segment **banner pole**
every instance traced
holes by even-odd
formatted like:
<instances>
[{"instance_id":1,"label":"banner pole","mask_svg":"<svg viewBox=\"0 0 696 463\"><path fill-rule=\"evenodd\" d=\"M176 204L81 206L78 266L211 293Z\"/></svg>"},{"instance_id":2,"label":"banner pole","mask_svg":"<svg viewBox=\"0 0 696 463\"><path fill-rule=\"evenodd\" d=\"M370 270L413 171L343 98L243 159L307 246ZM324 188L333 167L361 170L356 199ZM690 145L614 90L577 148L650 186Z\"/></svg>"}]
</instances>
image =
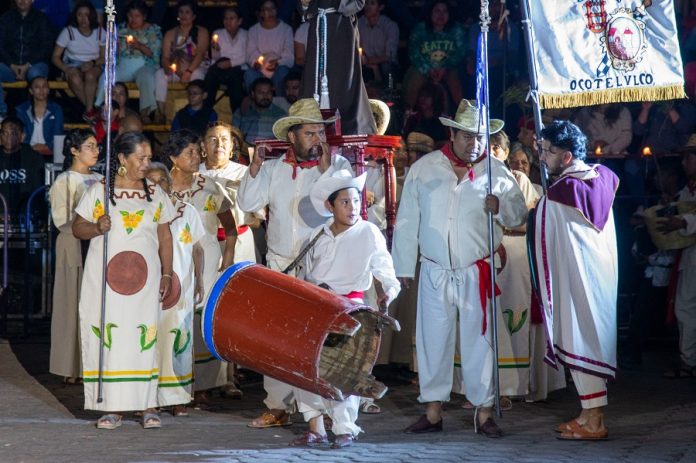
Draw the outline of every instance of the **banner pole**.
<instances>
[{"instance_id":1,"label":"banner pole","mask_svg":"<svg viewBox=\"0 0 696 463\"><path fill-rule=\"evenodd\" d=\"M492 195L492 154L490 150L490 122L488 76L488 51L487 46L490 21L488 0L482 0L480 16L481 38L479 42L481 63L476 63L481 65L480 72L477 68L477 81L477 87L478 98L483 100L478 103L481 110L479 125L483 119L485 126L485 145L487 168L488 194ZM491 291L489 295L490 299L491 328L493 364L493 378L495 390L494 395L494 404L498 418L502 418L502 411L500 405L500 387L498 361L497 308L495 292L496 282L496 276L494 260L495 247L494 238L494 222L493 213L488 211L488 239L490 262L490 271Z\"/></svg>"},{"instance_id":2,"label":"banner pole","mask_svg":"<svg viewBox=\"0 0 696 463\"><path fill-rule=\"evenodd\" d=\"M530 88L528 98L531 98L535 125L535 130L538 148L540 148L543 140L541 132L543 128L541 113L538 97L538 81L536 65L534 60L533 45L533 29L531 21L531 10L529 4L530 0L520 0L520 6L526 47ZM544 193L546 193L548 186L548 174L545 166L539 159L540 176Z\"/></svg>"}]
</instances>

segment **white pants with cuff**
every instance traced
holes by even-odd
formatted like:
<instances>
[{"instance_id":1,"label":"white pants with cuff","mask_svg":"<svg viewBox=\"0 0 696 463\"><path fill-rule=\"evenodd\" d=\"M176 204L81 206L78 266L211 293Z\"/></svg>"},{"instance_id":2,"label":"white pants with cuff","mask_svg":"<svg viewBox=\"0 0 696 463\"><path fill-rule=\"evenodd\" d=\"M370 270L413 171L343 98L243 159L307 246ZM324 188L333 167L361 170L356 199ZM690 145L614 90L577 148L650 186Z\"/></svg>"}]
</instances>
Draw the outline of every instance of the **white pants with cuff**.
<instances>
[{"instance_id":1,"label":"white pants with cuff","mask_svg":"<svg viewBox=\"0 0 696 463\"><path fill-rule=\"evenodd\" d=\"M360 397L352 395L341 401L337 401L325 399L318 395L298 388L294 388L294 393L298 406L298 411L302 413L306 422L325 413L332 419L332 432L336 435L345 434L349 434L355 437L363 430L355 424L357 419L360 402Z\"/></svg>"},{"instance_id":2,"label":"white pants with cuff","mask_svg":"<svg viewBox=\"0 0 696 463\"><path fill-rule=\"evenodd\" d=\"M608 403L606 383L605 379L600 377L572 369L570 369L572 377L580 398L582 409L588 409L606 406Z\"/></svg>"},{"instance_id":3,"label":"white pants with cuff","mask_svg":"<svg viewBox=\"0 0 696 463\"><path fill-rule=\"evenodd\" d=\"M482 335L483 314L479 291L479 270L475 264L464 269L448 270L430 261L422 260L418 292L418 303L416 327L416 345L420 390L419 403L449 401L453 383L455 343L460 342L462 380L468 400L476 407L491 407L494 401L493 367L494 363L489 315L486 333ZM457 324L459 324L460 336L457 340Z\"/></svg>"}]
</instances>

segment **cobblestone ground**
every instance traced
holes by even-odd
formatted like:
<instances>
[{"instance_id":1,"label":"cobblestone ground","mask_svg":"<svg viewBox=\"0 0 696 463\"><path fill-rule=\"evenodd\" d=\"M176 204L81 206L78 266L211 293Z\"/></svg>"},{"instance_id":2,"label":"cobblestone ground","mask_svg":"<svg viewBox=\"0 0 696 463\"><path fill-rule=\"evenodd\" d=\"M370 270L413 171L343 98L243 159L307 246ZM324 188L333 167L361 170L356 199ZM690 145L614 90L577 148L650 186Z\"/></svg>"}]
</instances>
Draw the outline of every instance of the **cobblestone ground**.
<instances>
[{"instance_id":1,"label":"cobblestone ground","mask_svg":"<svg viewBox=\"0 0 696 463\"><path fill-rule=\"evenodd\" d=\"M491 440L473 434L473 413L461 408L462 398L455 396L445 409L443 433L413 436L400 432L423 411L416 402L417 390L411 385L395 385L380 403L384 412L378 415L361 415L359 422L365 432L354 446L343 450L291 448L286 444L304 430L300 415L295 415L293 427L261 430L250 429L245 426L260 410L263 391L259 382L244 386L245 398L239 402L215 397L209 411L192 410L189 417L175 418L163 412L163 428L144 431L133 416L128 417L122 427L114 431L97 431L93 425L98 415L82 410L82 387L63 385L59 379L47 373L48 344L42 339L11 344L0 340L0 462L80 462L84 461L123 462L413 462L421 460L429 462L569 462L586 461L596 463L615 461L638 462L696 462L696 379L669 380L660 377L669 355L651 352L642 371L622 372L609 389L610 405L606 415L611 439L604 442L564 442L556 439L553 427L577 414L578 406L574 388L552 394L548 402L532 404L516 402L499 422L507 435L503 439Z\"/></svg>"}]
</instances>

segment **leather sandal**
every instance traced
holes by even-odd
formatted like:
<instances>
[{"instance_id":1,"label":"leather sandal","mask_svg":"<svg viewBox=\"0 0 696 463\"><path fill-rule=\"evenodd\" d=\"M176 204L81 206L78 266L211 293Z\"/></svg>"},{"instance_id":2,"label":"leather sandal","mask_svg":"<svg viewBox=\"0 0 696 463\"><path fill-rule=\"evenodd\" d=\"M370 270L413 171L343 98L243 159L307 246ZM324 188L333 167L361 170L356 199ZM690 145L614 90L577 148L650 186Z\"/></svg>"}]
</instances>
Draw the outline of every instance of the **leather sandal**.
<instances>
[{"instance_id":1,"label":"leather sandal","mask_svg":"<svg viewBox=\"0 0 696 463\"><path fill-rule=\"evenodd\" d=\"M361 403L359 409L361 413L368 414L378 414L382 411L379 405L372 401L370 401L366 400L365 402L361 401Z\"/></svg>"},{"instance_id":2,"label":"leather sandal","mask_svg":"<svg viewBox=\"0 0 696 463\"><path fill-rule=\"evenodd\" d=\"M503 433L501 429L495 422L490 416L484 423L475 425L475 432L489 438L499 438L503 436ZM475 417L475 424L477 420Z\"/></svg>"},{"instance_id":3,"label":"leather sandal","mask_svg":"<svg viewBox=\"0 0 696 463\"><path fill-rule=\"evenodd\" d=\"M427 415L424 414L416 421L403 430L404 433L421 433L442 432L443 428L443 422L442 418L436 423L432 423L428 420Z\"/></svg>"},{"instance_id":4,"label":"leather sandal","mask_svg":"<svg viewBox=\"0 0 696 463\"><path fill-rule=\"evenodd\" d=\"M250 422L247 426L251 428L255 428L260 429L272 427L289 426L293 424L290 420L290 416L287 412L283 412L283 413L280 417L276 417L273 413L269 412L265 412L261 415Z\"/></svg>"},{"instance_id":5,"label":"leather sandal","mask_svg":"<svg viewBox=\"0 0 696 463\"><path fill-rule=\"evenodd\" d=\"M358 439L351 434L340 434L335 436L335 439L331 446L332 449L338 449L350 446Z\"/></svg>"},{"instance_id":6,"label":"leather sandal","mask_svg":"<svg viewBox=\"0 0 696 463\"><path fill-rule=\"evenodd\" d=\"M99 418L96 424L97 429L114 430L122 425L122 416L117 414L106 414Z\"/></svg>"},{"instance_id":7,"label":"leather sandal","mask_svg":"<svg viewBox=\"0 0 696 463\"><path fill-rule=\"evenodd\" d=\"M142 425L144 429L158 429L162 427L161 419L157 413L147 412L143 412L142 421Z\"/></svg>"},{"instance_id":8,"label":"leather sandal","mask_svg":"<svg viewBox=\"0 0 696 463\"><path fill-rule=\"evenodd\" d=\"M243 392L238 388L236 384L232 383L229 383L222 387L221 391L221 395L224 397L237 400L241 400L243 396Z\"/></svg>"},{"instance_id":9,"label":"leather sandal","mask_svg":"<svg viewBox=\"0 0 696 463\"><path fill-rule=\"evenodd\" d=\"M313 447L327 444L329 443L327 434L322 435L311 431L306 431L302 436L295 439L290 442L289 446L302 446Z\"/></svg>"},{"instance_id":10,"label":"leather sandal","mask_svg":"<svg viewBox=\"0 0 696 463\"><path fill-rule=\"evenodd\" d=\"M179 404L172 407L171 412L172 416L177 417L185 417L189 416L186 405L183 405Z\"/></svg>"},{"instance_id":11,"label":"leather sandal","mask_svg":"<svg viewBox=\"0 0 696 463\"><path fill-rule=\"evenodd\" d=\"M556 433L560 433L572 431L572 424L575 423L579 425L579 422L575 419L570 420L570 421L559 424L554 430Z\"/></svg>"},{"instance_id":12,"label":"leather sandal","mask_svg":"<svg viewBox=\"0 0 696 463\"><path fill-rule=\"evenodd\" d=\"M560 435L556 437L560 440L576 440L587 441L608 440L608 429L606 428L599 431L590 431L580 425L575 421L570 424L571 430L564 432Z\"/></svg>"}]
</instances>

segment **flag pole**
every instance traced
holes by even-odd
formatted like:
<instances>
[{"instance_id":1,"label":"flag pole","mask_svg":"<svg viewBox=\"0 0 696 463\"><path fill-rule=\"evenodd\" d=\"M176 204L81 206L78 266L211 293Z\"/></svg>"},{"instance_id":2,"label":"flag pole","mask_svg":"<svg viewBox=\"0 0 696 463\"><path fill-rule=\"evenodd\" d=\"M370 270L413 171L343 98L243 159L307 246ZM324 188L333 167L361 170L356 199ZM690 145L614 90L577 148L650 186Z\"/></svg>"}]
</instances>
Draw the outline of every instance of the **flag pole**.
<instances>
[{"instance_id":1,"label":"flag pole","mask_svg":"<svg viewBox=\"0 0 696 463\"><path fill-rule=\"evenodd\" d=\"M104 214L109 216L110 202L109 194L111 179L111 135L112 111L112 88L115 82L115 67L117 40L115 24L116 12L113 0L107 0L104 10L107 22L106 33L105 71L105 91L106 123L106 163L104 197ZM103 403L103 377L104 351L106 307L106 284L108 257L108 231L103 234L103 250L101 291L100 338L98 376L97 403Z\"/></svg>"},{"instance_id":2,"label":"flag pole","mask_svg":"<svg viewBox=\"0 0 696 463\"><path fill-rule=\"evenodd\" d=\"M533 52L533 30L531 20L531 11L529 3L530 0L521 0L520 4L526 47L528 65L529 83L529 91L528 98L531 98L535 125L535 130L538 146L540 147L543 140L541 132L543 127L540 107L538 97L538 81L536 65ZM548 187L548 174L545 165L539 161L541 180L544 194Z\"/></svg>"},{"instance_id":3,"label":"flag pole","mask_svg":"<svg viewBox=\"0 0 696 463\"><path fill-rule=\"evenodd\" d=\"M488 77L488 51L487 46L490 21L489 6L488 0L481 0L480 20L481 34L479 42L479 61L477 65L477 99L481 100L478 104L480 108L479 121L479 128L483 120L485 128L485 147L487 167L488 195L492 195L492 154L490 150L490 123ZM491 283L490 294L490 316L492 332L493 362L493 379L495 388L494 401L497 417L502 418L502 411L500 405L500 387L498 361L497 308L495 291L496 283L496 273L494 261L495 248L494 237L494 220L493 213L488 211L489 253L491 263L490 268L490 279Z\"/></svg>"}]
</instances>

